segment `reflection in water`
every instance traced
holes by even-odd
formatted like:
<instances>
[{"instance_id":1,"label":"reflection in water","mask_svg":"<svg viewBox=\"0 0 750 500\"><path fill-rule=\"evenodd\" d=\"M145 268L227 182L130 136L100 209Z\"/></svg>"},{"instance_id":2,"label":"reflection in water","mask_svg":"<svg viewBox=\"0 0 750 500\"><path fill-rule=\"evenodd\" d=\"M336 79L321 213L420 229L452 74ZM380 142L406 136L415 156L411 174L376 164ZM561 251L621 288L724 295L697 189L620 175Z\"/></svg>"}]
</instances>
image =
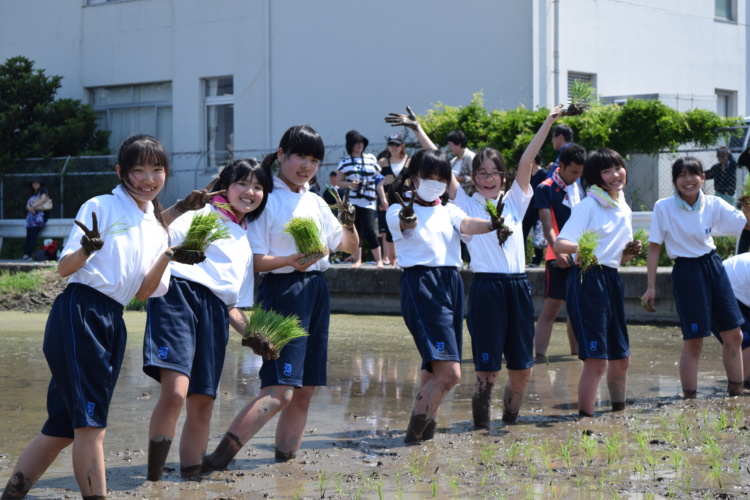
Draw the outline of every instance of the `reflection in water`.
<instances>
[{"instance_id":1,"label":"reflection in water","mask_svg":"<svg viewBox=\"0 0 750 500\"><path fill-rule=\"evenodd\" d=\"M418 388L420 358L402 319L396 316L364 316L332 315L327 387L318 389L312 402L303 449L326 448L356 436L404 431ZM4 392L0 404L0 467L4 472L12 466L21 451L38 432L46 417L45 398L49 374L41 349L46 314L0 313L4 330L0 335L3 347L0 351L0 383ZM142 342L145 314L126 313L129 332L128 349L110 413L110 424L105 442L108 467L145 463L144 451L147 447L148 420L158 397L159 385L142 373ZM550 351L550 363L536 366L519 418L520 424L544 426L576 415L577 386L582 363L573 356L554 354L567 352L564 324L555 324ZM681 347L680 332L674 327L632 326L630 330L632 351L628 400L640 400L678 396L679 383L676 365ZM238 334L231 339L212 424L210 449L216 443L238 411L259 392L258 371L261 359L240 345ZM470 355L469 336L465 334L462 383L445 399L438 428L458 432L469 429L471 422L471 399L474 376ZM705 343L701 367L701 398L724 389L719 343L710 340ZM238 468L252 468L273 463L274 422L264 427L237 460ZM502 370L494 392L493 432L500 430L501 392L506 377ZM63 453L44 478L71 475L70 453ZM133 468L133 485L142 484L146 466L138 465ZM609 409L608 394L603 380L598 405L603 410ZM177 446L168 459L173 467L177 459Z\"/></svg>"}]
</instances>

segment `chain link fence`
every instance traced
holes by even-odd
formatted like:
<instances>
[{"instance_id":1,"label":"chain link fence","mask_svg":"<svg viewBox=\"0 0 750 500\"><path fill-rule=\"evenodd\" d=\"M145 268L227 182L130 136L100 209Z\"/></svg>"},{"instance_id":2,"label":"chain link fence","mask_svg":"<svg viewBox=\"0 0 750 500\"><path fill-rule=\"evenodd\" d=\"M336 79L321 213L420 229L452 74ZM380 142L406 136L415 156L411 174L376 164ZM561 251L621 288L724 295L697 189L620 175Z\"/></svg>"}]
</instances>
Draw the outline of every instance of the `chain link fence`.
<instances>
[{"instance_id":1,"label":"chain link fence","mask_svg":"<svg viewBox=\"0 0 750 500\"><path fill-rule=\"evenodd\" d=\"M97 156L93 157L74 157L47 159L31 159L20 161L5 169L0 177L0 219L25 219L25 206L30 194L30 181L39 179L47 189L55 204L50 216L54 218L74 218L82 203L95 196L108 193L119 183L115 170L116 156ZM657 200L672 194L671 164L680 156L693 156L702 161L705 171L717 162L715 149L683 149L679 151L652 155L633 154L626 158L629 172L628 186L625 193L633 211L650 211ZM208 167L208 152L187 152L170 154L170 174L160 199L165 208L195 189L203 189L218 173L218 169ZM326 147L326 155L317 175L318 181L323 190L328 183L329 172L335 171L341 159L347 155L344 145L334 145ZM244 150L224 153L225 159L238 158L254 158L260 161L272 150ZM740 195L748 171L738 168L737 191ZM386 143L370 143L368 151L375 155L386 149ZM708 180L704 188L707 194L714 194L713 181ZM408 145L408 153L412 154L416 149L415 145Z\"/></svg>"}]
</instances>

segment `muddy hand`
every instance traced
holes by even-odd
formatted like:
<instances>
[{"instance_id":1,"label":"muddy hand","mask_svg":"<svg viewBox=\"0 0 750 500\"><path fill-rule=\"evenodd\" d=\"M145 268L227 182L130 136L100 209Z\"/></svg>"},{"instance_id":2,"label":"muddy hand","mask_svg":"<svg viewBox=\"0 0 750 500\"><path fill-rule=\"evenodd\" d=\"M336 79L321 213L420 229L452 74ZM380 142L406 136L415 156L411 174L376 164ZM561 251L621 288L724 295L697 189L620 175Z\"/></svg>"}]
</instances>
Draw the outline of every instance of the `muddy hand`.
<instances>
[{"instance_id":1,"label":"muddy hand","mask_svg":"<svg viewBox=\"0 0 750 500\"><path fill-rule=\"evenodd\" d=\"M190 265L194 265L205 261L206 257L204 252L184 250L181 246L177 246L173 248L173 254L172 260L179 263Z\"/></svg>"},{"instance_id":2,"label":"muddy hand","mask_svg":"<svg viewBox=\"0 0 750 500\"><path fill-rule=\"evenodd\" d=\"M355 208L349 201L350 193L350 189L346 188L343 201L336 190L332 190L332 193L336 201L338 216L338 220L342 227L347 228L351 227L355 221Z\"/></svg>"},{"instance_id":3,"label":"muddy hand","mask_svg":"<svg viewBox=\"0 0 750 500\"><path fill-rule=\"evenodd\" d=\"M194 190L184 199L178 202L175 207L179 212L184 213L188 211L203 209L212 197L220 194L224 194L225 190L208 193L206 189Z\"/></svg>"},{"instance_id":4,"label":"muddy hand","mask_svg":"<svg viewBox=\"0 0 750 500\"><path fill-rule=\"evenodd\" d=\"M403 223L404 229L412 229L416 227L418 223L417 215L414 213L413 205L416 194L413 192L408 205L407 206L399 193L395 193L395 197L402 208L399 213L399 220Z\"/></svg>"},{"instance_id":5,"label":"muddy hand","mask_svg":"<svg viewBox=\"0 0 750 500\"><path fill-rule=\"evenodd\" d=\"M81 246L86 254L86 255L90 255L94 252L102 248L104 243L98 229L98 221L96 212L92 212L92 228L90 231L85 224L77 220L73 221L85 232L80 241Z\"/></svg>"},{"instance_id":6,"label":"muddy hand","mask_svg":"<svg viewBox=\"0 0 750 500\"><path fill-rule=\"evenodd\" d=\"M625 247L623 251L624 255L639 255L642 251L642 242L639 240L633 240L635 241L628 242Z\"/></svg>"},{"instance_id":7,"label":"muddy hand","mask_svg":"<svg viewBox=\"0 0 750 500\"><path fill-rule=\"evenodd\" d=\"M648 312L654 313L656 310L654 306L654 298L652 297L647 297L647 295L643 295L645 296L641 297L641 302L642 308Z\"/></svg>"},{"instance_id":8,"label":"muddy hand","mask_svg":"<svg viewBox=\"0 0 750 500\"><path fill-rule=\"evenodd\" d=\"M393 126L403 126L411 129L416 131L418 127L418 123L417 118L409 106L405 106L408 114L406 115L395 113L389 113L389 115L385 117L385 121Z\"/></svg>"}]
</instances>

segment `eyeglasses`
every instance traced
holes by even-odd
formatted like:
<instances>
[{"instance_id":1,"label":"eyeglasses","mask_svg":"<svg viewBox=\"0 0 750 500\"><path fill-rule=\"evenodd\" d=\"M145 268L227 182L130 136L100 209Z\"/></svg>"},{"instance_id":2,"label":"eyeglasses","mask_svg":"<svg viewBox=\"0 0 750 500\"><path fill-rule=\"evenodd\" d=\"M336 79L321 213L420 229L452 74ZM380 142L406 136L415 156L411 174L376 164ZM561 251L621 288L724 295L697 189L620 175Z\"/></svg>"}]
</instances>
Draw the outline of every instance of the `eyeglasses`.
<instances>
[{"instance_id":1,"label":"eyeglasses","mask_svg":"<svg viewBox=\"0 0 750 500\"><path fill-rule=\"evenodd\" d=\"M503 174L499 172L488 173L484 172L480 172L475 174L475 178L483 180L491 178L500 178L504 175Z\"/></svg>"}]
</instances>

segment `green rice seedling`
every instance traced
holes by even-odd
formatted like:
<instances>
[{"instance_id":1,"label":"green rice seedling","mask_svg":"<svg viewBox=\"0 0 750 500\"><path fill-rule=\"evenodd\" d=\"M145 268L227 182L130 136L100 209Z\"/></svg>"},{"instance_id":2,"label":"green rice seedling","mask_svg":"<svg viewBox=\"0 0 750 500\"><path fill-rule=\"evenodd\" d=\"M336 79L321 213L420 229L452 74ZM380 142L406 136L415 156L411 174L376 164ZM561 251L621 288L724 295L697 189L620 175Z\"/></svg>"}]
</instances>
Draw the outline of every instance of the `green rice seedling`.
<instances>
[{"instance_id":1,"label":"green rice seedling","mask_svg":"<svg viewBox=\"0 0 750 500\"><path fill-rule=\"evenodd\" d=\"M719 488L723 488L722 477L722 468L721 463L718 458L714 457L714 458L709 465L709 476L715 480Z\"/></svg>"},{"instance_id":2,"label":"green rice seedling","mask_svg":"<svg viewBox=\"0 0 750 500\"><path fill-rule=\"evenodd\" d=\"M612 464L616 460L620 460L624 457L621 451L622 441L618 435L614 435L612 436L607 436L604 440L606 450L607 458L607 463Z\"/></svg>"},{"instance_id":3,"label":"green rice seedling","mask_svg":"<svg viewBox=\"0 0 750 500\"><path fill-rule=\"evenodd\" d=\"M569 436L565 443L560 443L559 450L566 468L570 470L571 466L571 452L573 444L573 438Z\"/></svg>"},{"instance_id":4,"label":"green rice seedling","mask_svg":"<svg viewBox=\"0 0 750 500\"><path fill-rule=\"evenodd\" d=\"M196 214L193 218L181 246L182 250L205 253L206 249L214 242L229 237L229 232L225 224L217 212L211 212L204 214Z\"/></svg>"},{"instance_id":5,"label":"green rice seedling","mask_svg":"<svg viewBox=\"0 0 750 500\"><path fill-rule=\"evenodd\" d=\"M514 442L506 448L505 452L507 461L511 464L513 464L518 456L521 454L522 448L521 444L518 442Z\"/></svg>"},{"instance_id":6,"label":"green rice seedling","mask_svg":"<svg viewBox=\"0 0 750 500\"><path fill-rule=\"evenodd\" d=\"M333 485L337 492L340 496L344 496L344 490L342 482L342 478L341 474L334 474L333 479Z\"/></svg>"},{"instance_id":7,"label":"green rice seedling","mask_svg":"<svg viewBox=\"0 0 750 500\"><path fill-rule=\"evenodd\" d=\"M284 232L290 234L294 241L297 253L305 255L297 261L301 265L313 260L318 260L328 254L328 248L322 243L318 227L314 219L307 217L296 217L289 220L284 228Z\"/></svg>"},{"instance_id":8,"label":"green rice seedling","mask_svg":"<svg viewBox=\"0 0 750 500\"><path fill-rule=\"evenodd\" d=\"M504 199L505 195L504 194L496 204L491 199L486 199L485 206L485 210L493 221L500 219L504 208ZM503 245L510 235L514 232L503 222L497 230L497 237L500 245Z\"/></svg>"},{"instance_id":9,"label":"green rice seedling","mask_svg":"<svg viewBox=\"0 0 750 500\"><path fill-rule=\"evenodd\" d=\"M447 481L455 496L457 497L459 494L460 485L458 479L455 475L450 475L452 476L445 476Z\"/></svg>"},{"instance_id":10,"label":"green rice seedling","mask_svg":"<svg viewBox=\"0 0 750 500\"><path fill-rule=\"evenodd\" d=\"M718 419L714 423L714 428L717 432L725 430L729 426L727 413L723 410L719 415Z\"/></svg>"},{"instance_id":11,"label":"green rice seedling","mask_svg":"<svg viewBox=\"0 0 750 500\"><path fill-rule=\"evenodd\" d=\"M676 418L677 424L680 431L685 441L687 446L690 447L690 441L691 433L692 429L690 425L686 422L683 414L678 414Z\"/></svg>"},{"instance_id":12,"label":"green rice seedling","mask_svg":"<svg viewBox=\"0 0 750 500\"><path fill-rule=\"evenodd\" d=\"M583 432L580 444L580 448L582 452L586 459L588 466L592 463L596 454L597 446L597 439L591 434L587 432Z\"/></svg>"},{"instance_id":13,"label":"green rice seedling","mask_svg":"<svg viewBox=\"0 0 750 500\"><path fill-rule=\"evenodd\" d=\"M583 274L599 263L595 255L595 250L597 249L599 240L599 235L596 231L586 230L581 235L578 240L577 260L581 268L581 281L583 278Z\"/></svg>"},{"instance_id":14,"label":"green rice seedling","mask_svg":"<svg viewBox=\"0 0 750 500\"><path fill-rule=\"evenodd\" d=\"M383 500L384 496L383 489L383 483L381 479L376 485L376 489L378 496L379 500Z\"/></svg>"},{"instance_id":15,"label":"green rice seedling","mask_svg":"<svg viewBox=\"0 0 750 500\"><path fill-rule=\"evenodd\" d=\"M563 113L568 116L573 116L580 115L592 108L598 106L601 100L601 96L597 93L595 88L588 82L576 80L570 85L569 91L570 99L570 103L563 108Z\"/></svg>"},{"instance_id":16,"label":"green rice seedling","mask_svg":"<svg viewBox=\"0 0 750 500\"><path fill-rule=\"evenodd\" d=\"M297 316L284 316L273 311L263 309L262 304L258 303L251 309L250 317L246 325L245 332L243 336L242 345L251 347L255 353L268 360L278 359L281 351L290 341L296 338L306 336L307 332L302 327Z\"/></svg>"},{"instance_id":17,"label":"green rice seedling","mask_svg":"<svg viewBox=\"0 0 750 500\"><path fill-rule=\"evenodd\" d=\"M416 451L412 455L411 459L409 463L409 471L413 478L417 479L423 475L426 470L429 455L424 455Z\"/></svg>"},{"instance_id":18,"label":"green rice seedling","mask_svg":"<svg viewBox=\"0 0 750 500\"><path fill-rule=\"evenodd\" d=\"M648 450L647 442L649 441L649 436L644 431L637 430L634 436L638 445L643 453L646 454Z\"/></svg>"},{"instance_id":19,"label":"green rice seedling","mask_svg":"<svg viewBox=\"0 0 750 500\"><path fill-rule=\"evenodd\" d=\"M100 235L102 238L113 235L122 234L128 231L131 227L123 221L124 217L119 219L111 224L100 233Z\"/></svg>"},{"instance_id":20,"label":"green rice seedling","mask_svg":"<svg viewBox=\"0 0 750 500\"><path fill-rule=\"evenodd\" d=\"M431 482L431 497L434 498L437 496L437 492L438 484L437 479L433 478Z\"/></svg>"},{"instance_id":21,"label":"green rice seedling","mask_svg":"<svg viewBox=\"0 0 750 500\"><path fill-rule=\"evenodd\" d=\"M733 426L737 429L741 427L742 426L742 422L744 418L744 407L738 405L734 409L733 413L734 417L734 421Z\"/></svg>"},{"instance_id":22,"label":"green rice seedling","mask_svg":"<svg viewBox=\"0 0 750 500\"><path fill-rule=\"evenodd\" d=\"M325 468L318 472L318 483L320 494L320 498L325 498L325 495L327 487L328 479L326 476Z\"/></svg>"},{"instance_id":23,"label":"green rice seedling","mask_svg":"<svg viewBox=\"0 0 750 500\"><path fill-rule=\"evenodd\" d=\"M679 469L682 463L686 461L685 453L679 448L675 448L669 451L670 461L675 472L676 473Z\"/></svg>"},{"instance_id":24,"label":"green rice seedling","mask_svg":"<svg viewBox=\"0 0 750 500\"><path fill-rule=\"evenodd\" d=\"M485 443L482 447L480 451L480 457L482 465L486 468L490 468L494 463L494 458L499 448L493 443Z\"/></svg>"}]
</instances>

